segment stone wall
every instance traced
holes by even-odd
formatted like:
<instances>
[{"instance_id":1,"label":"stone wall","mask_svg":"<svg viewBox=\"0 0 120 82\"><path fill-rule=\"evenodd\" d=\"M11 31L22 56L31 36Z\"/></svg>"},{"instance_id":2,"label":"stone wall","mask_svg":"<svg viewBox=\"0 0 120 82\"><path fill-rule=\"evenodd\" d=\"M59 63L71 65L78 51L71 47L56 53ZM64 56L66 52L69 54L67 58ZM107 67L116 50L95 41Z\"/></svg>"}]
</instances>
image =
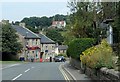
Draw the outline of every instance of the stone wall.
<instances>
[{"instance_id":1,"label":"stone wall","mask_svg":"<svg viewBox=\"0 0 120 82\"><path fill-rule=\"evenodd\" d=\"M113 81L118 82L120 82L120 72L118 71L113 70L115 69L109 69L105 67L102 68L98 70L92 69L85 66L83 64L83 67L81 63L80 65L80 61L76 60L71 58L70 63L72 66L83 71L83 73L84 73L92 79L95 80L102 80L102 82L109 82L107 81L111 82L115 82Z\"/></svg>"},{"instance_id":2,"label":"stone wall","mask_svg":"<svg viewBox=\"0 0 120 82\"><path fill-rule=\"evenodd\" d=\"M72 58L70 58L70 64L74 67L78 69L82 68L81 67L81 64L79 60L76 60Z\"/></svg>"}]
</instances>

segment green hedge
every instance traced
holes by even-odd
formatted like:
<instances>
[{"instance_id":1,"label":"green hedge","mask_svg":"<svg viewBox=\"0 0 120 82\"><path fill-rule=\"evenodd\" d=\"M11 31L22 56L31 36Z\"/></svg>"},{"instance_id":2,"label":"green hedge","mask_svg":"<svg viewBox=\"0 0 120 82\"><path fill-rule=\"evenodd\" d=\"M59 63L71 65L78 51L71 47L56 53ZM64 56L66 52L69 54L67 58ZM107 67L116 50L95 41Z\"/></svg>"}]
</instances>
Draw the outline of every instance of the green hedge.
<instances>
[{"instance_id":1,"label":"green hedge","mask_svg":"<svg viewBox=\"0 0 120 82\"><path fill-rule=\"evenodd\" d=\"M62 56L67 57L67 55L65 54L58 54L58 56Z\"/></svg>"},{"instance_id":2,"label":"green hedge","mask_svg":"<svg viewBox=\"0 0 120 82\"><path fill-rule=\"evenodd\" d=\"M80 39L76 39L74 40L69 43L67 51L67 55L73 57L71 58L79 59L80 58L80 54L84 51L92 46L93 46L94 42L95 42L94 39L90 38L78 38Z\"/></svg>"}]
</instances>

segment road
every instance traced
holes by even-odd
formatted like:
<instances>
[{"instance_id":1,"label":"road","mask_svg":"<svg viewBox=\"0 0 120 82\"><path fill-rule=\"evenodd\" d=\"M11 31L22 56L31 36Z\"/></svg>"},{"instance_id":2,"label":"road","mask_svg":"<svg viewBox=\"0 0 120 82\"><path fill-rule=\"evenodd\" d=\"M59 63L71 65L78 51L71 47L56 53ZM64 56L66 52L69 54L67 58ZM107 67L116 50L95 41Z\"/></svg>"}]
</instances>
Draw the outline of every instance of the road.
<instances>
[{"instance_id":1,"label":"road","mask_svg":"<svg viewBox=\"0 0 120 82\"><path fill-rule=\"evenodd\" d=\"M61 64L62 64L64 63L57 62L53 62L37 63L32 62L30 63L22 64L15 66L3 69L2 70L2 80L65 80L65 76L64 75L61 71L61 67L60 69Z\"/></svg>"}]
</instances>

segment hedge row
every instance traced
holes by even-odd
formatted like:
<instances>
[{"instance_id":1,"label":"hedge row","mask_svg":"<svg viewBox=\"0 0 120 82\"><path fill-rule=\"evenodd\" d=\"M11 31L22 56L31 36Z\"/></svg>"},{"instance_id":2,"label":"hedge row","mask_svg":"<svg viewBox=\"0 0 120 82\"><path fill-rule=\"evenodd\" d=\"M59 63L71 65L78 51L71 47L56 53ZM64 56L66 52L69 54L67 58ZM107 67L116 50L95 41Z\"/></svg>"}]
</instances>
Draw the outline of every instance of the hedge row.
<instances>
[{"instance_id":1,"label":"hedge row","mask_svg":"<svg viewBox=\"0 0 120 82\"><path fill-rule=\"evenodd\" d=\"M95 40L91 38L78 38L80 39L76 39L70 42L68 46L67 53L67 55L73 57L71 58L79 59L80 58L80 54L84 51L92 46L93 46L93 45L95 42Z\"/></svg>"}]
</instances>

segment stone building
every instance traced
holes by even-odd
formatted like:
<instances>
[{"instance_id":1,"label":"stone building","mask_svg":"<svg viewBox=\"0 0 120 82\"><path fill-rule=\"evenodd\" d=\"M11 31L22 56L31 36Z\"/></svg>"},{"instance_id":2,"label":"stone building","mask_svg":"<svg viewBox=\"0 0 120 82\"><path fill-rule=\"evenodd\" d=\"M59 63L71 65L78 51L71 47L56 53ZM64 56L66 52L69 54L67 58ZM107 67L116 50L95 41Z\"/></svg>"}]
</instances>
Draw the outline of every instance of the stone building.
<instances>
[{"instance_id":1,"label":"stone building","mask_svg":"<svg viewBox=\"0 0 120 82\"><path fill-rule=\"evenodd\" d=\"M24 27L15 25L12 25L12 29L13 28L16 30L19 37L18 41L20 41L22 43L23 47L22 53L19 54L19 57L24 57L26 61L27 60L31 60L32 58L37 61L38 59L39 61L41 54L40 56L41 50L41 44L40 40L41 38L39 36L28 29Z\"/></svg>"},{"instance_id":2,"label":"stone building","mask_svg":"<svg viewBox=\"0 0 120 82\"><path fill-rule=\"evenodd\" d=\"M43 54L43 59L45 60L50 58L51 56L53 58L55 55L55 44L56 46L55 42L43 34L42 33L38 35L41 37L41 51Z\"/></svg>"},{"instance_id":3,"label":"stone building","mask_svg":"<svg viewBox=\"0 0 120 82\"><path fill-rule=\"evenodd\" d=\"M68 47L67 45L58 45L57 47L56 45L55 52L57 55L60 54L66 54L66 51Z\"/></svg>"},{"instance_id":4,"label":"stone building","mask_svg":"<svg viewBox=\"0 0 120 82\"><path fill-rule=\"evenodd\" d=\"M52 28L64 28L66 26L66 22L64 21L53 21L52 24Z\"/></svg>"},{"instance_id":5,"label":"stone building","mask_svg":"<svg viewBox=\"0 0 120 82\"><path fill-rule=\"evenodd\" d=\"M40 59L45 60L50 58L48 57L54 57L55 53L55 45L56 43L52 40L43 34L41 33L42 34L37 34L33 32L26 28L24 23L23 23L19 24L19 26L17 25L12 25L12 28L16 30L19 37L18 41L22 43L23 47L23 49L21 53L19 53L19 57L24 57L26 61L27 59L28 61L32 59L36 60L34 61L39 61Z\"/></svg>"}]
</instances>

